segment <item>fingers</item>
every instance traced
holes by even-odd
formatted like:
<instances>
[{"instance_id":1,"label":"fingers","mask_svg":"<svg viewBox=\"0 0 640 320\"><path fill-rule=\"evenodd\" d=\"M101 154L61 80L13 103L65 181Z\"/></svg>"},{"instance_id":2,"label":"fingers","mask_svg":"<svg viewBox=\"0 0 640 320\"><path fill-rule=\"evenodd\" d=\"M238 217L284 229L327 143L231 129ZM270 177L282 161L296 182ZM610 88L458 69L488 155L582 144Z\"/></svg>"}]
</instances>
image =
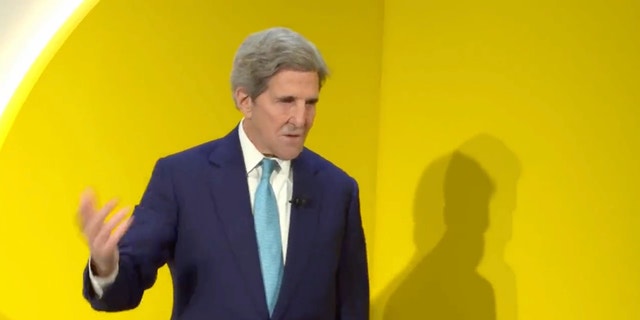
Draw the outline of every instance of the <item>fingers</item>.
<instances>
[{"instance_id":1,"label":"fingers","mask_svg":"<svg viewBox=\"0 0 640 320\"><path fill-rule=\"evenodd\" d=\"M109 213L115 208L117 204L117 200L110 200L105 206L101 208L98 212L94 212L86 215L87 216L84 229L84 234L90 241L94 239L99 233L103 227L104 221Z\"/></svg>"},{"instance_id":2,"label":"fingers","mask_svg":"<svg viewBox=\"0 0 640 320\"><path fill-rule=\"evenodd\" d=\"M105 245L105 249L108 251L114 251L117 246L120 240L128 230L132 223L134 218L130 217L117 227L113 233L108 239Z\"/></svg>"},{"instance_id":3,"label":"fingers","mask_svg":"<svg viewBox=\"0 0 640 320\"><path fill-rule=\"evenodd\" d=\"M80 226L83 231L86 227L86 223L89 221L95 210L96 199L95 194L92 189L87 188L82 194L80 198L80 202L78 212Z\"/></svg>"},{"instance_id":4,"label":"fingers","mask_svg":"<svg viewBox=\"0 0 640 320\"><path fill-rule=\"evenodd\" d=\"M97 233L94 239L94 245L100 246L108 241L114 228L123 220L126 215L130 210L129 208L123 208L118 211L109 221L100 226L100 228Z\"/></svg>"}]
</instances>

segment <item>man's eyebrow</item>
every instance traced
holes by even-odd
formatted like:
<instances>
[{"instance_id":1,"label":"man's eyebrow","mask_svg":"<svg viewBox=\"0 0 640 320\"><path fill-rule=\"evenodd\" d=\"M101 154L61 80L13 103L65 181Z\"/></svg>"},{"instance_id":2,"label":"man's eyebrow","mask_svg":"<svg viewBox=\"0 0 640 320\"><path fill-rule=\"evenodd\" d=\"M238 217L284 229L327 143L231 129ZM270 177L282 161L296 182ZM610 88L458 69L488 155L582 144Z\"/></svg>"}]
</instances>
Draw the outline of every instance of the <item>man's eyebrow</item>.
<instances>
[{"instance_id":1,"label":"man's eyebrow","mask_svg":"<svg viewBox=\"0 0 640 320\"><path fill-rule=\"evenodd\" d=\"M294 96L279 96L275 98L277 99L276 100L280 101L284 101L288 102L296 100Z\"/></svg>"},{"instance_id":2,"label":"man's eyebrow","mask_svg":"<svg viewBox=\"0 0 640 320\"><path fill-rule=\"evenodd\" d=\"M291 102L296 100L296 97L292 96L281 96L276 98L277 101L287 102ZM315 97L306 99L305 98L305 102L308 103L316 103L320 100L319 99L318 97Z\"/></svg>"}]
</instances>

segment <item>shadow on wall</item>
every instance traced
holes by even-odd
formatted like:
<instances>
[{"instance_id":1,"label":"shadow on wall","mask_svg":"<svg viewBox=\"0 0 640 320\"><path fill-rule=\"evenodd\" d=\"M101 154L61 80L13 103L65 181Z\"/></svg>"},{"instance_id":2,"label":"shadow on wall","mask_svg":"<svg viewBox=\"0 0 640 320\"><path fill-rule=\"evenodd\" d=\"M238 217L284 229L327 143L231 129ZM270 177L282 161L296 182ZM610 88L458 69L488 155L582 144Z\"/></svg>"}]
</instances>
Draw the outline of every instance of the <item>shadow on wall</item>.
<instances>
[{"instance_id":1,"label":"shadow on wall","mask_svg":"<svg viewBox=\"0 0 640 320\"><path fill-rule=\"evenodd\" d=\"M380 303L373 303L384 320L425 319L451 320L457 319L492 320L517 320L516 278L514 273L504 260L504 250L511 237L512 213L515 209L517 181L520 175L520 165L516 156L500 140L488 135L479 135L466 142L458 149L428 166L422 176L415 195L414 216L414 238L416 249L414 257L407 267L382 294Z\"/></svg>"}]
</instances>

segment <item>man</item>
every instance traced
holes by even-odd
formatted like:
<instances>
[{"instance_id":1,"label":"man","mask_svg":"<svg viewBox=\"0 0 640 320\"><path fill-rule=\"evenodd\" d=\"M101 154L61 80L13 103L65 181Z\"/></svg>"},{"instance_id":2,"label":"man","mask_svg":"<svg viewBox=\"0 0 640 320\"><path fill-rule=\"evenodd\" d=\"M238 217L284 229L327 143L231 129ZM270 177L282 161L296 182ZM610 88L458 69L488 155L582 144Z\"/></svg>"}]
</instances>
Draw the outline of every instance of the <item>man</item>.
<instances>
[{"instance_id":1,"label":"man","mask_svg":"<svg viewBox=\"0 0 640 320\"><path fill-rule=\"evenodd\" d=\"M101 208L96 208L94 195L88 191L82 196L79 213L91 254L84 276L84 296L95 310L115 312L138 307L145 290L154 284L158 268L167 263L173 279L174 297L172 319L194 320L199 319L288 319L346 319L363 320L369 317L369 289L365 239L361 222L358 185L349 175L303 145L313 122L320 89L327 75L325 63L314 45L295 32L285 28L273 28L249 35L236 52L231 79L234 102L244 116L238 126L224 137L160 159L155 166L149 183L131 218L125 220L127 209L120 210L109 221L104 220L116 205L113 200Z\"/></svg>"}]
</instances>

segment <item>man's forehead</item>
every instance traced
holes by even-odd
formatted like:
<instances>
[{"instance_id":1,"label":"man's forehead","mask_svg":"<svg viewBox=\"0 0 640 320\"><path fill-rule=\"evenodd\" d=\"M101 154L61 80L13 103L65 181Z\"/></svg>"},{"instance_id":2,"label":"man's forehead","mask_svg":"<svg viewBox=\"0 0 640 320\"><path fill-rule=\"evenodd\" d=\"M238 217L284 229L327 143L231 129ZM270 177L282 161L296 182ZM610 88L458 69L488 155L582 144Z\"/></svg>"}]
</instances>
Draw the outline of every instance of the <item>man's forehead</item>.
<instances>
[{"instance_id":1,"label":"man's forehead","mask_svg":"<svg viewBox=\"0 0 640 320\"><path fill-rule=\"evenodd\" d=\"M308 86L286 85L271 85L267 87L267 91L271 93L271 95L278 97L291 97L303 99L309 99L313 98L317 99L320 93L319 91L319 87Z\"/></svg>"}]
</instances>

